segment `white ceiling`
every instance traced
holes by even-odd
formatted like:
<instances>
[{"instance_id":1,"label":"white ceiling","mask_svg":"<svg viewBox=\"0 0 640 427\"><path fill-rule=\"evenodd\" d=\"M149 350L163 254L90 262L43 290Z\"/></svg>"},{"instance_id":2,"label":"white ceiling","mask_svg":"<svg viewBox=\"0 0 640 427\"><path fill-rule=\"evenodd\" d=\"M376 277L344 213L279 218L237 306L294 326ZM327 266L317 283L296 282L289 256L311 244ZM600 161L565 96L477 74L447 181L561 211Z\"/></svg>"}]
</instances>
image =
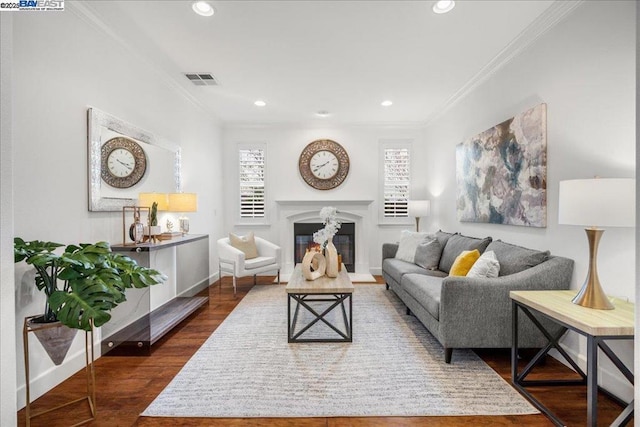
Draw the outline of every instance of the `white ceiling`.
<instances>
[{"instance_id":1,"label":"white ceiling","mask_svg":"<svg viewBox=\"0 0 640 427\"><path fill-rule=\"evenodd\" d=\"M377 123L422 123L443 108L451 98L551 5L554 1L482 1L476 0L458 1L454 11L438 16L431 11L434 1L291 1L210 1L217 11L213 17L201 17L192 11L190 1L108 1L87 3L85 11L95 15L93 19L147 60L173 84L188 92L197 103L225 123ZM210 72L221 84L216 87L195 87L183 76L181 72ZM329 110L331 117L319 118L314 115L319 110ZM257 99L265 100L268 106L260 108L252 104ZM394 101L391 107L383 107L379 104L386 99Z\"/></svg>"}]
</instances>

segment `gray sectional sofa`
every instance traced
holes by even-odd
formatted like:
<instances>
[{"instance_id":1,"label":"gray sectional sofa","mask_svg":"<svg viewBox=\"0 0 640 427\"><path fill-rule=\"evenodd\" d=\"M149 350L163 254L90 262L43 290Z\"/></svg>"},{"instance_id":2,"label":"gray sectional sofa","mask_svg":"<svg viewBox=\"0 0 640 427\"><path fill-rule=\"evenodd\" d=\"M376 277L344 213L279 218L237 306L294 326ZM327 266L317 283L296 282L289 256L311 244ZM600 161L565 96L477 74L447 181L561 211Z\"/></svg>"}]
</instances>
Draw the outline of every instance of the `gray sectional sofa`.
<instances>
[{"instance_id":1,"label":"gray sectional sofa","mask_svg":"<svg viewBox=\"0 0 640 427\"><path fill-rule=\"evenodd\" d=\"M416 264L395 258L399 244L383 244L382 273L387 285L406 305L408 314L414 314L444 347L445 362L450 363L453 348L500 348L511 347L512 336L511 305L509 294L510 290L536 290L569 289L573 271L573 260L521 247L489 238L479 239L458 234L439 231L430 237L436 239L442 249L437 268L427 269ZM461 251L477 249L481 253L491 250L495 253L500 265L500 276L493 278L476 278L447 275L454 261ZM541 348L548 342L530 320L524 318L519 323L519 348ZM552 334L560 330L558 326L539 318Z\"/></svg>"}]
</instances>

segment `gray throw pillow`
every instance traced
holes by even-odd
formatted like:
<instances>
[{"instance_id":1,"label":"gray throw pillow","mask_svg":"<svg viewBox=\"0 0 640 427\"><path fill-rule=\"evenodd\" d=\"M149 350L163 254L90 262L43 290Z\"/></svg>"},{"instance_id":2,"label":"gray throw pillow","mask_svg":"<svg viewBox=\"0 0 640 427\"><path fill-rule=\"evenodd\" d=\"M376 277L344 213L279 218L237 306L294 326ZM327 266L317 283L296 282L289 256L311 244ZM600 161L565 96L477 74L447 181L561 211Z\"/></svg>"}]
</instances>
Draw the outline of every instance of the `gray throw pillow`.
<instances>
[{"instance_id":1,"label":"gray throw pillow","mask_svg":"<svg viewBox=\"0 0 640 427\"><path fill-rule=\"evenodd\" d=\"M419 266L428 270L437 270L442 251L442 247L440 243L437 239L433 239L426 242L419 244L416 250L414 263Z\"/></svg>"},{"instance_id":2,"label":"gray throw pillow","mask_svg":"<svg viewBox=\"0 0 640 427\"><path fill-rule=\"evenodd\" d=\"M550 251L538 251L507 243L500 240L496 240L489 245L486 249L495 252L497 258L500 264L500 269L499 276L504 276L520 272L537 265L547 260L550 255Z\"/></svg>"},{"instance_id":3,"label":"gray throw pillow","mask_svg":"<svg viewBox=\"0 0 640 427\"><path fill-rule=\"evenodd\" d=\"M443 250L440 260L438 269L448 273L456 258L464 251L472 251L476 249L482 254L492 240L491 236L483 239L465 236L460 234L455 234L450 236Z\"/></svg>"}]
</instances>

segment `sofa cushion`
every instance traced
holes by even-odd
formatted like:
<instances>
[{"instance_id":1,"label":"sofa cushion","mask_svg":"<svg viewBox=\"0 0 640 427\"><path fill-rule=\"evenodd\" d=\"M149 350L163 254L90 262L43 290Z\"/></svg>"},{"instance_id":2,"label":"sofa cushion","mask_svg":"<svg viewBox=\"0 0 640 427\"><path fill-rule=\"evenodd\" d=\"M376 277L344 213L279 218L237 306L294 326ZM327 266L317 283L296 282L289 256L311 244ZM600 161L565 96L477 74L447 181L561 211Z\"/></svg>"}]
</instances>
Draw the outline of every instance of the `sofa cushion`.
<instances>
[{"instance_id":1,"label":"sofa cushion","mask_svg":"<svg viewBox=\"0 0 640 427\"><path fill-rule=\"evenodd\" d=\"M463 251L455 260L450 270L449 275L452 276L466 276L471 269L474 264L480 257L480 252L476 249L470 251Z\"/></svg>"},{"instance_id":2,"label":"sofa cushion","mask_svg":"<svg viewBox=\"0 0 640 427\"><path fill-rule=\"evenodd\" d=\"M434 238L418 245L416 250L414 263L428 270L437 270L443 247L438 240Z\"/></svg>"},{"instance_id":3,"label":"sofa cushion","mask_svg":"<svg viewBox=\"0 0 640 427\"><path fill-rule=\"evenodd\" d=\"M403 277L402 288L418 302L423 306L428 313L432 315L435 319L439 319L440 298L443 278L416 274L407 274Z\"/></svg>"},{"instance_id":4,"label":"sofa cushion","mask_svg":"<svg viewBox=\"0 0 640 427\"><path fill-rule=\"evenodd\" d=\"M430 235L429 237L436 238L444 249L445 246L450 237L459 233L451 233L445 232L441 230L438 230L437 232Z\"/></svg>"},{"instance_id":5,"label":"sofa cushion","mask_svg":"<svg viewBox=\"0 0 640 427\"><path fill-rule=\"evenodd\" d=\"M481 278L494 278L498 277L500 269L500 265L498 260L494 252L490 250L486 250L474 264L467 274L466 277Z\"/></svg>"},{"instance_id":6,"label":"sofa cushion","mask_svg":"<svg viewBox=\"0 0 640 427\"><path fill-rule=\"evenodd\" d=\"M418 232L412 232L404 229L401 233L401 237L398 249L396 253L395 258L408 262L413 263L415 258L416 249L419 244L427 239L428 233Z\"/></svg>"},{"instance_id":7,"label":"sofa cushion","mask_svg":"<svg viewBox=\"0 0 640 427\"><path fill-rule=\"evenodd\" d=\"M426 274L426 270L421 267L414 264L406 262L396 258L388 258L383 261L383 271L399 284L401 284L402 276L408 273Z\"/></svg>"},{"instance_id":8,"label":"sofa cushion","mask_svg":"<svg viewBox=\"0 0 640 427\"><path fill-rule=\"evenodd\" d=\"M439 264L439 270L449 273L450 270L457 256L465 250L472 250L477 249L481 255L492 241L491 237L487 237L482 239L478 238L470 237L458 234L453 234L448 240L444 248Z\"/></svg>"},{"instance_id":9,"label":"sofa cushion","mask_svg":"<svg viewBox=\"0 0 640 427\"><path fill-rule=\"evenodd\" d=\"M542 251L534 250L496 240L489 245L487 249L495 252L497 258L500 264L499 276L504 276L520 272L537 265L547 260L550 255L550 251Z\"/></svg>"}]
</instances>

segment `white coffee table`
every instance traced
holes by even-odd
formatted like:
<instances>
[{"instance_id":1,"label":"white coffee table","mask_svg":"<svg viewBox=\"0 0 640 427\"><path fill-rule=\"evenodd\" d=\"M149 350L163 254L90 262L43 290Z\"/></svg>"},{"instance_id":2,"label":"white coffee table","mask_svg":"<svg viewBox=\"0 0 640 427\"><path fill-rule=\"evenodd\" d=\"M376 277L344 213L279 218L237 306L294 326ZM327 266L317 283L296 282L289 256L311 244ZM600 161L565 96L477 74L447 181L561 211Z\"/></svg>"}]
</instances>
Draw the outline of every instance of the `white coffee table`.
<instances>
[{"instance_id":1,"label":"white coffee table","mask_svg":"<svg viewBox=\"0 0 640 427\"><path fill-rule=\"evenodd\" d=\"M352 302L354 287L343 264L337 278L322 277L312 281L306 281L302 274L301 264L297 264L286 287L287 294L288 326L288 343L313 342L352 342ZM322 322L335 332L336 336L327 338L323 337L303 338L302 335L318 322ZM325 317L339 307L342 311L342 318L344 322L344 332ZM313 315L313 319L298 331L296 329L300 306ZM314 302L331 303L321 313L312 307ZM292 301L296 302L292 317ZM344 305L348 300L348 308Z\"/></svg>"}]
</instances>

